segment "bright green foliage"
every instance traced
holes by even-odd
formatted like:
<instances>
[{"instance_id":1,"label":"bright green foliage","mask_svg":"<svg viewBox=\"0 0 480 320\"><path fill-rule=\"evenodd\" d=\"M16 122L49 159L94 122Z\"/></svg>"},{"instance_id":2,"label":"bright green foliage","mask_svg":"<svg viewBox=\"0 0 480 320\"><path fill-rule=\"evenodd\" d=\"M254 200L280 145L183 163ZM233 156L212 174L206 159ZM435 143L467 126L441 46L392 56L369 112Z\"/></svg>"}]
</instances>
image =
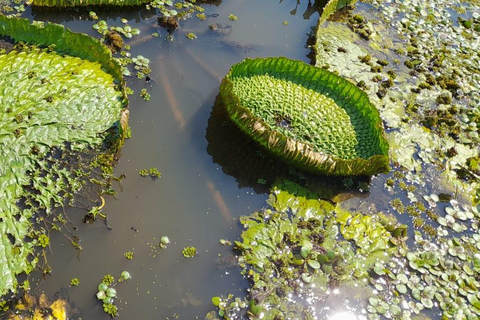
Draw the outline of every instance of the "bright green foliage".
<instances>
[{"instance_id":1,"label":"bright green foliage","mask_svg":"<svg viewBox=\"0 0 480 320\"><path fill-rule=\"evenodd\" d=\"M187 258L190 258L195 257L196 253L197 255L197 251L196 247L191 246L189 247L185 247L182 251L183 256Z\"/></svg>"},{"instance_id":2,"label":"bright green foliage","mask_svg":"<svg viewBox=\"0 0 480 320\"><path fill-rule=\"evenodd\" d=\"M48 236L44 234L40 234L37 239L37 244L42 247L44 247L44 248L48 246L50 242L50 240Z\"/></svg>"},{"instance_id":3,"label":"bright green foliage","mask_svg":"<svg viewBox=\"0 0 480 320\"><path fill-rule=\"evenodd\" d=\"M118 309L115 303L115 300L118 299L116 289L114 288L117 284L125 281L131 279L131 275L127 271L123 271L116 282L112 275L108 274L104 276L102 280L98 285L98 290L96 294L97 299L102 301L104 312L108 314L113 318L118 315Z\"/></svg>"},{"instance_id":4,"label":"bright green foliage","mask_svg":"<svg viewBox=\"0 0 480 320\"><path fill-rule=\"evenodd\" d=\"M143 177L145 177L149 176L153 179L156 179L161 177L161 172L156 168L152 168L148 169L143 169L139 170L139 174Z\"/></svg>"},{"instance_id":5,"label":"bright green foliage","mask_svg":"<svg viewBox=\"0 0 480 320\"><path fill-rule=\"evenodd\" d=\"M125 258L129 260L133 260L134 256L134 252L132 251L128 251L124 253Z\"/></svg>"},{"instance_id":6,"label":"bright green foliage","mask_svg":"<svg viewBox=\"0 0 480 320\"><path fill-rule=\"evenodd\" d=\"M92 0L88 1L78 0L31 0L31 5L41 7L55 7L59 8L64 7L75 7L98 6L138 6L144 4L150 3L152 0Z\"/></svg>"},{"instance_id":7,"label":"bright green foliage","mask_svg":"<svg viewBox=\"0 0 480 320\"><path fill-rule=\"evenodd\" d=\"M157 168L150 168L149 171L149 175L153 178L159 178L161 177L161 173L159 172Z\"/></svg>"},{"instance_id":8,"label":"bright green foliage","mask_svg":"<svg viewBox=\"0 0 480 320\"><path fill-rule=\"evenodd\" d=\"M370 102L367 95L348 81L328 71L311 66L299 61L282 58L247 59L233 67L221 83L220 95L232 120L245 132L264 147L287 162L308 171L330 175L367 175L388 171L388 143L384 138L381 120L376 109Z\"/></svg>"},{"instance_id":9,"label":"bright green foliage","mask_svg":"<svg viewBox=\"0 0 480 320\"><path fill-rule=\"evenodd\" d=\"M115 278L110 274L106 274L102 279L101 283L106 284L104 285L110 286L115 280Z\"/></svg>"},{"instance_id":10,"label":"bright green foliage","mask_svg":"<svg viewBox=\"0 0 480 320\"><path fill-rule=\"evenodd\" d=\"M142 88L144 89L141 89L140 93L140 97L146 101L149 101L151 97L151 96L148 92L146 88Z\"/></svg>"},{"instance_id":11,"label":"bright green foliage","mask_svg":"<svg viewBox=\"0 0 480 320\"><path fill-rule=\"evenodd\" d=\"M101 64L70 56L61 56L54 52L32 48L22 52L13 51L0 56L0 257L0 296L10 290L15 291L17 286L16 275L23 272L28 273L34 268L37 259L32 256L34 242L24 242L31 229L30 219L37 209L43 209L50 214L52 206L56 207L64 205L63 195L76 191L80 188L73 175L64 168L51 167L43 161L54 148L63 149L65 143L69 141L71 150L79 151L91 146L101 146L107 135L106 131L118 124L124 105L123 94L114 87L116 64L100 53L95 53L95 48L105 48L85 35L75 34L57 25L50 24L44 27L33 26L25 19L17 19L0 16L0 35L9 35L12 39L30 42L36 40L40 44L56 44L55 51L74 54L74 46L81 47L79 54L89 60L104 59ZM27 209L20 209L16 204L21 197L27 198ZM37 241L40 246L48 246L48 237L40 236ZM104 72L103 68L113 72L114 76Z\"/></svg>"},{"instance_id":12,"label":"bright green foliage","mask_svg":"<svg viewBox=\"0 0 480 320\"><path fill-rule=\"evenodd\" d=\"M17 42L23 41L28 44L35 44L41 46L53 46L57 53L78 57L88 61L100 63L105 71L113 76L116 83L121 84L124 88L124 82L120 65L112 58L111 51L98 40L85 34L75 33L58 24L38 22L31 25L29 19L19 19L8 16L0 16L0 36L9 36ZM126 93L122 95L126 100Z\"/></svg>"},{"instance_id":13,"label":"bright green foliage","mask_svg":"<svg viewBox=\"0 0 480 320\"><path fill-rule=\"evenodd\" d=\"M70 285L74 287L79 285L80 284L80 280L77 278L72 278L70 284Z\"/></svg>"},{"instance_id":14,"label":"bright green foliage","mask_svg":"<svg viewBox=\"0 0 480 320\"><path fill-rule=\"evenodd\" d=\"M392 253L398 249L394 243L402 244L406 234L406 226L398 224L393 217L387 217L381 213L371 216L346 212L323 200L318 200L318 195L290 181L284 181L273 188L268 202L272 208L239 219L246 229L242 234L242 241L236 241L235 245L242 252L238 262L244 268L244 272L253 282L250 292L250 312L257 314L264 313L266 319L282 318L297 319L310 316L309 305L321 305L321 301L329 288L367 285L366 279L374 268L385 269L384 265L390 258ZM219 315L228 320L235 308L228 307L232 301L232 297L222 300L216 296L212 301L219 309ZM309 301L300 297L315 297ZM295 296L294 300L285 299L289 296Z\"/></svg>"},{"instance_id":15,"label":"bright green foliage","mask_svg":"<svg viewBox=\"0 0 480 320\"><path fill-rule=\"evenodd\" d=\"M117 306L111 303L104 303L103 305L104 311L112 317L116 317L118 314L118 310Z\"/></svg>"},{"instance_id":16,"label":"bright green foliage","mask_svg":"<svg viewBox=\"0 0 480 320\"><path fill-rule=\"evenodd\" d=\"M24 192L22 185L33 185L35 189L40 191L36 198L44 208L49 209L52 200L58 205L64 201L58 196L66 183L61 180L54 181L53 176L26 175L28 171L34 172L38 164L38 156L31 153L32 148L36 148L41 155L49 151L50 147L61 146L67 141L72 142L74 148L81 149L89 145L101 145L102 137L97 134L108 130L118 119L122 110L121 95L113 86L113 78L101 70L101 65L72 57L63 57L53 53L34 50L20 53L14 52L0 56L0 102L2 109L0 120L1 131L0 142L0 165L2 172L0 179L0 217L4 222L0 225L2 237L0 248L5 251L0 265L3 275L0 281L0 292L14 288L14 274L30 269L25 259L31 248L31 244L23 244L23 239L28 231L29 224L28 219L33 212L26 210L22 211L22 218L18 221L13 217L21 211L15 204ZM13 247L7 237L8 233L16 240Z\"/></svg>"}]
</instances>

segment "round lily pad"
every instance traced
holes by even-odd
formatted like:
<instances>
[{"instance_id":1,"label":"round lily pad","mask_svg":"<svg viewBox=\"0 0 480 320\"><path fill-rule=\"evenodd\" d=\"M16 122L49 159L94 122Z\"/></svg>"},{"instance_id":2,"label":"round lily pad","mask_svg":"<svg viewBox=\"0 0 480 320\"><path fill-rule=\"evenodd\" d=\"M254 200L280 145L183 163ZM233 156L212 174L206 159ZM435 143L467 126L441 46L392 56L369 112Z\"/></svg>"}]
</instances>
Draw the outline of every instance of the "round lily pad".
<instances>
[{"instance_id":1,"label":"round lily pad","mask_svg":"<svg viewBox=\"0 0 480 320\"><path fill-rule=\"evenodd\" d=\"M348 81L328 71L294 60L279 57L269 58L247 59L233 66L222 82L220 89L220 95L231 119L248 135L265 148L288 163L307 171L330 175L369 175L388 171L388 144L383 133L382 122L376 109L370 102L366 94Z\"/></svg>"},{"instance_id":2,"label":"round lily pad","mask_svg":"<svg viewBox=\"0 0 480 320\"><path fill-rule=\"evenodd\" d=\"M407 289L406 285L404 284L400 284L396 285L396 288L398 292L402 294L406 294L408 290Z\"/></svg>"},{"instance_id":3,"label":"round lily pad","mask_svg":"<svg viewBox=\"0 0 480 320\"><path fill-rule=\"evenodd\" d=\"M0 132L0 166L3 171L0 177L0 221L0 245L4 250L0 265L2 272L0 279L0 296L8 290L15 291L17 283L16 275L23 272L28 273L34 268L35 261L32 257L34 242L24 240L32 228L31 220L32 212L40 208L50 214L52 205L63 206L65 202L60 195L77 191L75 175L67 170L48 166L43 158L54 148L65 151L65 144L69 143L71 152L84 150L89 147L100 147L106 143L109 131L120 140L128 118L125 111L126 103L120 65L112 59L111 52L97 40L84 34L74 33L54 23L31 24L29 20L0 15L0 36L8 36L16 42L22 42L38 45L34 47L25 46L22 51L14 50L6 54L0 54ZM32 186L36 193L28 194L38 204L24 210L17 206L18 199L28 196L25 186ZM44 168L48 173L40 174L38 168ZM40 48L49 46L48 50Z\"/></svg>"},{"instance_id":4,"label":"round lily pad","mask_svg":"<svg viewBox=\"0 0 480 320\"><path fill-rule=\"evenodd\" d=\"M315 269L319 269L320 267L320 263L318 261L309 259L308 258L307 263L311 268Z\"/></svg>"}]
</instances>

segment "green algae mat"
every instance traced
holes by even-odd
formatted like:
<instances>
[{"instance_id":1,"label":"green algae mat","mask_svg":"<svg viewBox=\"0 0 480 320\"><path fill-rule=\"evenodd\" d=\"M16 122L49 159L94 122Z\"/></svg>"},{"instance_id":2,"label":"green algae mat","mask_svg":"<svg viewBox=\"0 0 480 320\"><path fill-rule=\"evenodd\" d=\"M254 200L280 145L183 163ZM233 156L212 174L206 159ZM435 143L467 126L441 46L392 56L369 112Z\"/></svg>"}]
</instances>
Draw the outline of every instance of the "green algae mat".
<instances>
[{"instance_id":1,"label":"green algae mat","mask_svg":"<svg viewBox=\"0 0 480 320\"><path fill-rule=\"evenodd\" d=\"M376 109L370 102L366 94L348 81L328 71L311 66L302 62L281 57L271 58L247 59L233 66L222 82L220 89L220 95L231 118L241 129L261 145L290 164L307 171L321 174L346 176L351 175L370 175L388 171L388 144L384 137L381 119Z\"/></svg>"},{"instance_id":2,"label":"green algae mat","mask_svg":"<svg viewBox=\"0 0 480 320\"><path fill-rule=\"evenodd\" d=\"M62 151L67 150L80 152L88 148L98 148L104 146L107 138L115 137L121 140L126 124L119 121L126 112L126 102L120 67L112 59L107 49L100 42L85 35L71 32L56 24L32 24L27 20L0 16L0 36L8 36L14 40L50 47L45 50L35 46L17 45L10 53L3 50L0 56L0 275L0 295L16 290L17 282L16 276L21 273L29 273L35 266L37 260L34 253L35 246L47 246L49 236L34 232L32 221L41 209L49 213L53 207L62 207L65 201L62 197L80 189L76 175L63 167L57 166L45 160L53 150Z\"/></svg>"}]
</instances>

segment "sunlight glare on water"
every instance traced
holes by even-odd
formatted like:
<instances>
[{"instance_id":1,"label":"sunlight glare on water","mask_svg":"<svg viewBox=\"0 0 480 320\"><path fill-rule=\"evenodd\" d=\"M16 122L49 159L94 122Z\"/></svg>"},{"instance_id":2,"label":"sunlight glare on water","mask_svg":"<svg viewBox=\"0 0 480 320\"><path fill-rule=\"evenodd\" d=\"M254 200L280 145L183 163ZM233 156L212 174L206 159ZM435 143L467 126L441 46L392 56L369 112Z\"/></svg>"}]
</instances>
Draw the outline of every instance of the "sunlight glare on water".
<instances>
[{"instance_id":1,"label":"sunlight glare on water","mask_svg":"<svg viewBox=\"0 0 480 320\"><path fill-rule=\"evenodd\" d=\"M350 312L346 311L341 311L343 312L338 312L328 317L328 320L361 320L357 316Z\"/></svg>"}]
</instances>

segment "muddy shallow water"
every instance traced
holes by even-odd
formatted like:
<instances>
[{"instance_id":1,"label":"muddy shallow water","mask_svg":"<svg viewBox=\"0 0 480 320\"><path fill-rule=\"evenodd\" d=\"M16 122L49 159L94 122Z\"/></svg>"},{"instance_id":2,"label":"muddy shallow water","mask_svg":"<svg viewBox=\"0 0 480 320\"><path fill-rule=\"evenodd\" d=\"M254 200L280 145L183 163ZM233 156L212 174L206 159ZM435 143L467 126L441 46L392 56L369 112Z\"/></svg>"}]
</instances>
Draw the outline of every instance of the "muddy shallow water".
<instances>
[{"instance_id":1,"label":"muddy shallow water","mask_svg":"<svg viewBox=\"0 0 480 320\"><path fill-rule=\"evenodd\" d=\"M51 254L47 257L53 273L41 281L32 281L36 292L45 291L50 297L59 292L67 296L81 319L107 319L102 306L95 298L96 288L103 275L108 273L117 276L124 270L130 271L132 279L116 287L118 294L119 319L164 319L179 315L181 319L203 318L207 312L213 310L210 297L232 293L241 296L248 284L231 265L234 261L230 248L220 245L219 239L238 240L241 230L237 218L241 215L248 214L265 206L267 187L257 183L255 177L243 176L242 171L229 168L230 156L206 137L207 132L215 131L215 120L209 121L221 78L226 74L231 65L247 57L284 56L308 62L307 34L316 22L319 13L313 13L310 20L303 17L307 4L300 5L295 15L290 12L296 7L292 2L224 1L218 6L205 6L208 19L202 22L194 17L182 22L173 42L165 41L166 32L155 24L156 16L145 13L127 13L109 14L108 25L121 25L120 17L129 18L129 24L142 30L141 35L132 39L132 57L141 54L151 60L151 81L130 79L130 87L135 91L130 100L130 121L132 136L125 144L115 174L125 174L126 178L117 186L118 198L108 197L104 211L113 230L109 231L100 220L92 225L82 225L81 219L85 212L71 209L68 214L78 230L74 233L80 237L83 250L78 254L63 235L51 233ZM87 14L74 12L60 15L56 13L33 12L34 19L62 23L73 30L96 35ZM157 167L163 176L155 181L139 176L139 169ZM223 37L212 33L208 26L213 23L231 25L231 32ZM199 253L197 257L190 259L183 258L181 252L185 246L196 246ZM162 252L154 248L162 235L168 235L172 243ZM143 87L151 94L151 101L143 101L138 94ZM70 281L75 276L82 282L78 287L69 287ZM185 32L195 32L199 38L191 41L185 37ZM123 254L128 251L134 251L134 260L127 260ZM161 37L138 40L157 31ZM236 21L229 21L228 16L232 12L240 18ZM220 146L229 143L220 140ZM99 12L100 19L107 18Z\"/></svg>"}]
</instances>

